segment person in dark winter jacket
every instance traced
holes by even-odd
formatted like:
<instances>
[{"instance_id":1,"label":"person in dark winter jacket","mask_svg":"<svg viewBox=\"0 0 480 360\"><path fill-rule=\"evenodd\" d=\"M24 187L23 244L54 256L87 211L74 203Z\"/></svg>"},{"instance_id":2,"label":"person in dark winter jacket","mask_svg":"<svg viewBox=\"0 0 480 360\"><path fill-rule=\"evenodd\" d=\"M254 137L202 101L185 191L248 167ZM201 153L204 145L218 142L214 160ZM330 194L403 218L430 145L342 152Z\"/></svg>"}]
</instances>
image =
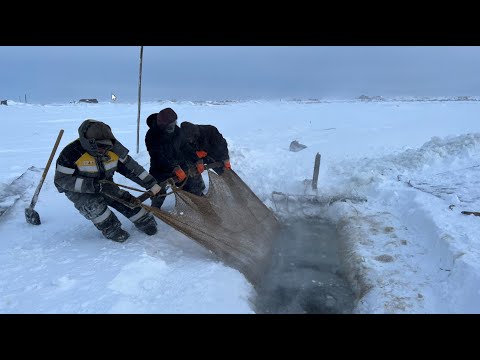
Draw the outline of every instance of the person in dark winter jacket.
<instances>
[{"instance_id":1,"label":"person in dark winter jacket","mask_svg":"<svg viewBox=\"0 0 480 360\"><path fill-rule=\"evenodd\" d=\"M185 142L179 128L176 124L177 116L173 110L169 108L163 110L160 115L156 113L152 114L148 117L146 122L149 127L145 137L146 146L150 156L150 174L160 183L170 178L175 178L177 187L183 184L183 190L191 190L190 184L184 183L187 177L188 169L191 164L185 160L181 150L184 142ZM160 208L165 200L166 187L162 187L160 196L154 197L151 203L152 207Z\"/></svg>"},{"instance_id":2,"label":"person in dark winter jacket","mask_svg":"<svg viewBox=\"0 0 480 360\"><path fill-rule=\"evenodd\" d=\"M140 207L132 209L113 198L117 198L128 202L133 200L133 196L128 192L121 189L113 183L113 176L116 171L143 187L155 195L159 193L161 189L154 177L150 174L128 154L129 150L122 145L113 135L110 127L105 123L91 119L87 119L78 128L79 138L66 146L62 151L57 159L54 183L58 191L65 194L75 207L84 217L93 222L94 226L108 239L119 242L123 242L129 237L129 233L121 228L121 223L115 214L110 210L109 206L115 209L128 218L140 230L149 235L153 235L158 231L154 216Z\"/></svg>"},{"instance_id":3,"label":"person in dark winter jacket","mask_svg":"<svg viewBox=\"0 0 480 360\"><path fill-rule=\"evenodd\" d=\"M178 116L172 108L166 108L157 113L151 114L146 121L149 127L145 139L146 146L150 156L150 172L158 182L162 182L169 178L173 177L177 179L176 186L183 185L182 189L201 197L206 187L201 174L204 170L204 162L224 161L224 165L215 169L220 175L225 168L230 168L227 143L223 137L216 128L210 125L195 125L184 121L179 128L177 124ZM165 199L164 196L152 197L152 206L160 209ZM162 195L167 191L162 188Z\"/></svg>"},{"instance_id":4,"label":"person in dark winter jacket","mask_svg":"<svg viewBox=\"0 0 480 360\"><path fill-rule=\"evenodd\" d=\"M181 130L184 135L186 143L184 153L194 157L197 164L209 164L217 162L223 163L223 165L212 169L220 175L226 170L224 169L231 169L227 142L215 126L209 125L196 125L186 121L181 123Z\"/></svg>"}]
</instances>

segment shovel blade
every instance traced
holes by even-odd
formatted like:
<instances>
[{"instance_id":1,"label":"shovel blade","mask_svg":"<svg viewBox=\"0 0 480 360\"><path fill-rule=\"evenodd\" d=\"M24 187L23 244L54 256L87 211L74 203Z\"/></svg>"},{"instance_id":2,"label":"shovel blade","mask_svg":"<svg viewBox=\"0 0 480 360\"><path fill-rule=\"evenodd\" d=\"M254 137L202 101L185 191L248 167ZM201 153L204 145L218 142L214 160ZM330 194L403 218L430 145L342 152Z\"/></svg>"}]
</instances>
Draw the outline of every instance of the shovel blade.
<instances>
[{"instance_id":1,"label":"shovel blade","mask_svg":"<svg viewBox=\"0 0 480 360\"><path fill-rule=\"evenodd\" d=\"M35 210L30 208L26 208L25 210L25 214L26 220L27 222L33 225L40 225L41 223L39 215Z\"/></svg>"}]
</instances>

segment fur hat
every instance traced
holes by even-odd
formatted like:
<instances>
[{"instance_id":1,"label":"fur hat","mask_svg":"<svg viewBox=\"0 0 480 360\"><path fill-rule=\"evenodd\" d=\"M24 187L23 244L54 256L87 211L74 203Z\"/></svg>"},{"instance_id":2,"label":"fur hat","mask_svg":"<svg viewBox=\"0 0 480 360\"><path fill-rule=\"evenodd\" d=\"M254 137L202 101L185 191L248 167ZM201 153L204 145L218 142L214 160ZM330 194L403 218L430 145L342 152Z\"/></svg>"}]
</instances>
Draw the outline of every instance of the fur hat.
<instances>
[{"instance_id":1,"label":"fur hat","mask_svg":"<svg viewBox=\"0 0 480 360\"><path fill-rule=\"evenodd\" d=\"M91 122L85 133L85 137L88 139L95 139L97 143L102 143L108 145L112 145L112 142L115 138L112 133L111 129L108 125L104 123L99 121L94 121L96 122Z\"/></svg>"},{"instance_id":2,"label":"fur hat","mask_svg":"<svg viewBox=\"0 0 480 360\"><path fill-rule=\"evenodd\" d=\"M178 117L174 110L170 108L165 108L158 113L157 118L157 126L161 128L163 128L172 123L176 121Z\"/></svg>"}]
</instances>

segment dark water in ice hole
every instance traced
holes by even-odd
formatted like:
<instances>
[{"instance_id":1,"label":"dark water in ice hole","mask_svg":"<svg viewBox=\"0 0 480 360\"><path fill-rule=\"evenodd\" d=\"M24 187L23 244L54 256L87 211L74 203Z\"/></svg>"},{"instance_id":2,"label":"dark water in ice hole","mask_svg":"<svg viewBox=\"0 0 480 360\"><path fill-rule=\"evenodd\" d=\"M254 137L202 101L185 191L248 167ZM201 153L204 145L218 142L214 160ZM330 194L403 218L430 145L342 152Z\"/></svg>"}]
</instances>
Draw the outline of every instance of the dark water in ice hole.
<instances>
[{"instance_id":1,"label":"dark water in ice hole","mask_svg":"<svg viewBox=\"0 0 480 360\"><path fill-rule=\"evenodd\" d=\"M262 314L348 314L353 310L354 302L354 295L346 280L339 263L335 226L321 219L296 219L284 225L284 229L276 241L272 263L262 280L257 288L257 295L253 300L255 313Z\"/></svg>"}]
</instances>

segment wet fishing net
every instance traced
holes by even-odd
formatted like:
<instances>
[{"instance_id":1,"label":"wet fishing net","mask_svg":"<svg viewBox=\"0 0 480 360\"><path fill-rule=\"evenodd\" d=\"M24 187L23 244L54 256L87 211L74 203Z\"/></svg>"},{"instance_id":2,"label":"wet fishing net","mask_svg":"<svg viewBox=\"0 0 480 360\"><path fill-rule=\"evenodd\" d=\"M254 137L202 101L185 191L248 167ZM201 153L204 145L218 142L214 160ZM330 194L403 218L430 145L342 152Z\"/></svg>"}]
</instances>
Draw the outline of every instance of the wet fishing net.
<instances>
[{"instance_id":1,"label":"wet fishing net","mask_svg":"<svg viewBox=\"0 0 480 360\"><path fill-rule=\"evenodd\" d=\"M257 283L263 272L270 263L272 247L280 226L274 215L233 170L225 171L221 177L212 171L208 171L209 181L209 188L206 196L201 197L179 189L174 190L176 200L174 209L170 212L148 207L149 211L160 219L214 253L221 260L226 264L242 272L253 285Z\"/></svg>"}]
</instances>

